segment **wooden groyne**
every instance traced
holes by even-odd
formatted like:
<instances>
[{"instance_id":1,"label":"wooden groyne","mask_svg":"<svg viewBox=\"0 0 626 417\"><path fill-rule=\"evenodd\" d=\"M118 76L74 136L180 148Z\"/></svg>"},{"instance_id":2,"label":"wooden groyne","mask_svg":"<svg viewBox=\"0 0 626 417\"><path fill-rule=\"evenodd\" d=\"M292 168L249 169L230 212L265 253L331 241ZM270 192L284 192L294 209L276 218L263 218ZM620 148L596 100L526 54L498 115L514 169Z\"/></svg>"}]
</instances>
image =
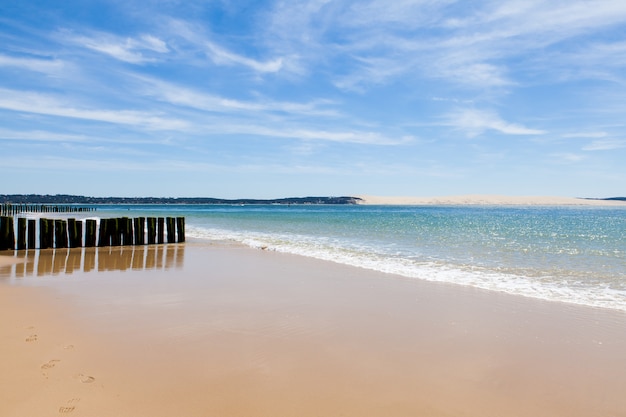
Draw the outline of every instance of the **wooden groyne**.
<instances>
[{"instance_id":1,"label":"wooden groyne","mask_svg":"<svg viewBox=\"0 0 626 417\"><path fill-rule=\"evenodd\" d=\"M94 219L51 219L41 218L37 220L18 217L16 226L14 216L0 216L0 250L11 250L61 248L120 246L168 243L179 243L185 241L185 217L170 217L162 218L148 217L130 218L126 217L118 218L103 218L98 221Z\"/></svg>"},{"instance_id":2,"label":"wooden groyne","mask_svg":"<svg viewBox=\"0 0 626 417\"><path fill-rule=\"evenodd\" d=\"M21 204L2 203L0 206L0 216L10 216L22 213L76 213L80 212L80 213L96 211L96 207L89 207L69 205L30 204Z\"/></svg>"}]
</instances>

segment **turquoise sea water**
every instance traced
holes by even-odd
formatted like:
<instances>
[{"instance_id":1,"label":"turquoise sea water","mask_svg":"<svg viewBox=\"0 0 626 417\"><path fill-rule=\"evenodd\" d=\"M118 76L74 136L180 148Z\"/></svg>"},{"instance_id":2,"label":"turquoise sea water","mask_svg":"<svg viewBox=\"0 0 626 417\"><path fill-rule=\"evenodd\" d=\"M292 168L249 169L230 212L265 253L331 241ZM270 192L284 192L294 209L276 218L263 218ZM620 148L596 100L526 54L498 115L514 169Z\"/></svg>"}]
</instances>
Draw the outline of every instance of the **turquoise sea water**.
<instances>
[{"instance_id":1,"label":"turquoise sea water","mask_svg":"<svg viewBox=\"0 0 626 417\"><path fill-rule=\"evenodd\" d=\"M270 205L264 206L187 205L166 206L99 206L96 214L103 217L121 214L132 217L143 215L186 216L187 240L226 240L264 249L296 254L419 279L452 283L554 301L565 302L626 311L626 208L569 207L385 206Z\"/></svg>"}]
</instances>

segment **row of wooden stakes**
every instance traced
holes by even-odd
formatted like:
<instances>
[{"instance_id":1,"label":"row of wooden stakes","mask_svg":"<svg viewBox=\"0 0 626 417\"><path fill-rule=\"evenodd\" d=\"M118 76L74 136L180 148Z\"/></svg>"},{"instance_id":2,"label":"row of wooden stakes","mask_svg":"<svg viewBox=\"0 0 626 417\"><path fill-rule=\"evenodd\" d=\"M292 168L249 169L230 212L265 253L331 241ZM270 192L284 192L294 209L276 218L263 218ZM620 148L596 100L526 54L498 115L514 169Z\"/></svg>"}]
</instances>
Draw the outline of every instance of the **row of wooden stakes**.
<instances>
[{"instance_id":1,"label":"row of wooden stakes","mask_svg":"<svg viewBox=\"0 0 626 417\"><path fill-rule=\"evenodd\" d=\"M0 216L9 216L21 213L58 213L89 212L96 211L96 207L87 207L71 205L61 205L39 204L32 204L20 203L16 204L8 203L2 203L0 206Z\"/></svg>"},{"instance_id":2,"label":"row of wooden stakes","mask_svg":"<svg viewBox=\"0 0 626 417\"><path fill-rule=\"evenodd\" d=\"M185 217L175 217L103 218L99 220L99 228L97 220L93 219L80 220L72 219L39 219L39 240L37 244L37 220L17 217L17 240L15 231L14 218L7 216L0 216L0 250L10 250L62 248L156 244L185 242Z\"/></svg>"}]
</instances>

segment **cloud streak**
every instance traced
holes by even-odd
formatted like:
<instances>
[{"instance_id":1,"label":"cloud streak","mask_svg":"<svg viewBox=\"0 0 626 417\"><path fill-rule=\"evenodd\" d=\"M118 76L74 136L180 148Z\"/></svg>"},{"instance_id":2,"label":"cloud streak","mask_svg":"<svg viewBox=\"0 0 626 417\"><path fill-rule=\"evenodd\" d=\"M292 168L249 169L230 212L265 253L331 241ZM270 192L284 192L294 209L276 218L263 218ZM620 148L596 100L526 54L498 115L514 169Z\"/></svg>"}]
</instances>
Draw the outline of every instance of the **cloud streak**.
<instances>
[{"instance_id":1,"label":"cloud streak","mask_svg":"<svg viewBox=\"0 0 626 417\"><path fill-rule=\"evenodd\" d=\"M453 112L446 117L445 125L464 132L468 137L472 138L480 135L489 130L493 130L506 135L541 135L547 132L543 130L529 128L522 125L505 121L496 113L492 111L471 109L464 109Z\"/></svg>"},{"instance_id":2,"label":"cloud streak","mask_svg":"<svg viewBox=\"0 0 626 417\"><path fill-rule=\"evenodd\" d=\"M0 88L0 108L13 111L46 115L51 116L71 118L125 125L152 130L176 130L188 128L189 124L185 121L166 117L158 113L144 111L83 108L67 103L64 99L51 95L34 92L19 91Z\"/></svg>"},{"instance_id":3,"label":"cloud streak","mask_svg":"<svg viewBox=\"0 0 626 417\"><path fill-rule=\"evenodd\" d=\"M144 34L137 37L122 37L113 35L106 33L95 33L90 36L84 35L76 35L65 32L60 36L63 40L103 54L109 55L117 60L133 64L142 64L156 61L162 59L162 55L166 54L170 51L165 42L157 37L148 34Z\"/></svg>"}]
</instances>

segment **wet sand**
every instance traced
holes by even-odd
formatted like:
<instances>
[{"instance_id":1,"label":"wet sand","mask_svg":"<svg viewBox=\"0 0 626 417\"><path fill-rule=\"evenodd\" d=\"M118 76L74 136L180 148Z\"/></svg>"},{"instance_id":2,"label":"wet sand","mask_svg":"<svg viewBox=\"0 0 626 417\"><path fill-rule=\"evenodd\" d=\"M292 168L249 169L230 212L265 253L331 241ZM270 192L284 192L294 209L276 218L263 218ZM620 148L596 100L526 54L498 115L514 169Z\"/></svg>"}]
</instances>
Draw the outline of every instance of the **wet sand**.
<instances>
[{"instance_id":1,"label":"wet sand","mask_svg":"<svg viewBox=\"0 0 626 417\"><path fill-rule=\"evenodd\" d=\"M25 263L9 265L0 256L0 320L1 389L0 415L8 417L32 415L115 416L412 416L603 416L626 415L626 313L547 302L451 285L425 282L290 255L233 246L189 242L184 245L28 252Z\"/></svg>"}]
</instances>

